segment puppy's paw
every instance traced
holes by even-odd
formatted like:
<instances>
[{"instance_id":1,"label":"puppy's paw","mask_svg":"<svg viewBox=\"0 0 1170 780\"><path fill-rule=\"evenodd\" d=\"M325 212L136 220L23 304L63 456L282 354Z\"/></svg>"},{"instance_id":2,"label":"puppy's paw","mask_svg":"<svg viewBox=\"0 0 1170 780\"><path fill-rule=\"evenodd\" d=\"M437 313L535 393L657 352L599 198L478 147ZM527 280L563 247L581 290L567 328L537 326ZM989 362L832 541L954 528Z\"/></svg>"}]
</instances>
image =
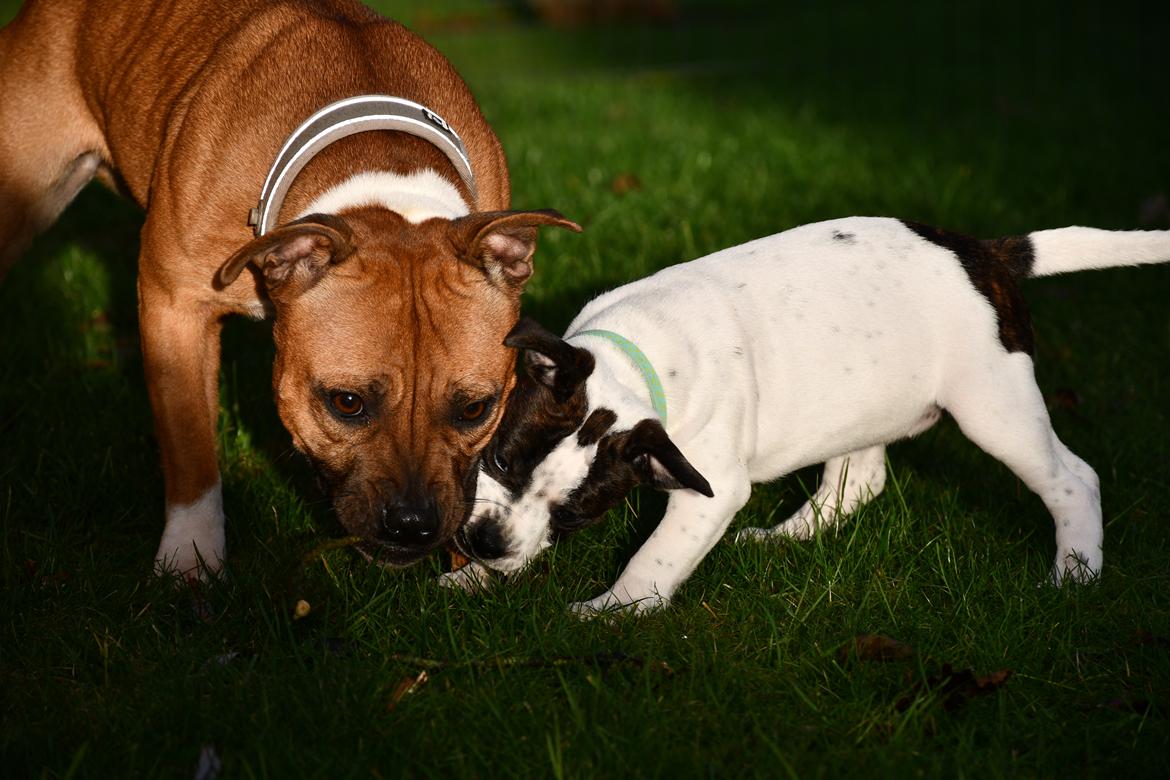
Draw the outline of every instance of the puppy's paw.
<instances>
[{"instance_id":1,"label":"puppy's paw","mask_svg":"<svg viewBox=\"0 0 1170 780\"><path fill-rule=\"evenodd\" d=\"M815 534L815 531L809 524L790 520L771 528L761 528L755 527L742 529L738 531L734 539L735 543L741 543L754 542L758 543L775 542L790 539L803 541L809 539Z\"/></svg>"},{"instance_id":2,"label":"puppy's paw","mask_svg":"<svg viewBox=\"0 0 1170 780\"><path fill-rule=\"evenodd\" d=\"M619 598L612 590L588 601L571 603L568 608L569 612L582 619L611 618L623 615L641 615L664 608L669 605L669 599L656 594L649 595L639 598Z\"/></svg>"},{"instance_id":3,"label":"puppy's paw","mask_svg":"<svg viewBox=\"0 0 1170 780\"><path fill-rule=\"evenodd\" d=\"M756 542L756 543L774 541L776 538L771 529L755 527L750 527L739 530L734 537L734 543L738 544Z\"/></svg>"},{"instance_id":4,"label":"puppy's paw","mask_svg":"<svg viewBox=\"0 0 1170 780\"><path fill-rule=\"evenodd\" d=\"M1095 581L1100 577L1101 562L1099 554L1094 561L1087 560L1086 556L1074 550L1062 555L1058 554L1057 560L1050 574L1049 583L1057 588L1067 584L1087 584Z\"/></svg>"},{"instance_id":5,"label":"puppy's paw","mask_svg":"<svg viewBox=\"0 0 1170 780\"><path fill-rule=\"evenodd\" d=\"M479 593L485 591L492 583L492 574L487 568L475 561L471 561L466 565L458 569L444 573L438 577L439 584L443 587L462 590L469 593Z\"/></svg>"}]
</instances>

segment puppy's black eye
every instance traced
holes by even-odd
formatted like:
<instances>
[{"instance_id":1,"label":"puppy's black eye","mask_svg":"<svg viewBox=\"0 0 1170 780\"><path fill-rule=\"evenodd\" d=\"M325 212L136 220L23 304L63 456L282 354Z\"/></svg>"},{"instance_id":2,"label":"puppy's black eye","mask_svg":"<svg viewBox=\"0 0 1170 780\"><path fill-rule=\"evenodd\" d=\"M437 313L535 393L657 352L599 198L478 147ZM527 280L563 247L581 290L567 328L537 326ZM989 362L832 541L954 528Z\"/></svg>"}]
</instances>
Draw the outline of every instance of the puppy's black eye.
<instances>
[{"instance_id":1,"label":"puppy's black eye","mask_svg":"<svg viewBox=\"0 0 1170 780\"><path fill-rule=\"evenodd\" d=\"M331 394L329 400L331 407L336 414L344 418L355 418L362 414L364 410L364 403L362 398L357 394L345 391L339 391Z\"/></svg>"},{"instance_id":2,"label":"puppy's black eye","mask_svg":"<svg viewBox=\"0 0 1170 780\"><path fill-rule=\"evenodd\" d=\"M507 474L509 467L509 463L507 458L502 453L498 447L492 449L493 450L491 454L492 463L497 470L502 474Z\"/></svg>"},{"instance_id":3,"label":"puppy's black eye","mask_svg":"<svg viewBox=\"0 0 1170 780\"><path fill-rule=\"evenodd\" d=\"M465 404L459 412L458 417L458 422L464 424L474 424L480 422L485 418L491 407L491 399L481 399Z\"/></svg>"}]
</instances>

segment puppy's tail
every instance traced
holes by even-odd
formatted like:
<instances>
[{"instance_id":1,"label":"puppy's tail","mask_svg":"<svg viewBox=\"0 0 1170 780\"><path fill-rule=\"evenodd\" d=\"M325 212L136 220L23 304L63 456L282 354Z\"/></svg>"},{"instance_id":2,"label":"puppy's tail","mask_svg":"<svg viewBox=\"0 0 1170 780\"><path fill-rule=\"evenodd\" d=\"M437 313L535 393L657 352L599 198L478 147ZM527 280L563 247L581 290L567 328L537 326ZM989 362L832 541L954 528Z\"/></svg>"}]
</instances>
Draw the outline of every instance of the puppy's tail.
<instances>
[{"instance_id":1,"label":"puppy's tail","mask_svg":"<svg viewBox=\"0 0 1170 780\"><path fill-rule=\"evenodd\" d=\"M1032 277L1053 275L1084 270L1170 262L1170 231L1112 231L1083 227L1068 227L1034 232L1026 236L1032 248L1032 264L1026 275ZM1000 239L996 244L1011 245L1018 252L1021 239Z\"/></svg>"}]
</instances>

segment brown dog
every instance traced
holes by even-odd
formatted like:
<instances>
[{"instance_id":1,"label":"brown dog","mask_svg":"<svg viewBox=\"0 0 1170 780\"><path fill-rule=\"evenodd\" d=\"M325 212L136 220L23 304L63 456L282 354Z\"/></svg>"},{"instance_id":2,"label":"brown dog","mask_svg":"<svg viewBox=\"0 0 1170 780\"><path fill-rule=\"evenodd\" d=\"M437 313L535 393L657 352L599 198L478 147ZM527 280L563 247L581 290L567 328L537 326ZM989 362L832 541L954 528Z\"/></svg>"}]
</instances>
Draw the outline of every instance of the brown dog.
<instances>
[{"instance_id":1,"label":"brown dog","mask_svg":"<svg viewBox=\"0 0 1170 780\"><path fill-rule=\"evenodd\" d=\"M502 149L463 82L443 57L417 37L350 0L267 2L263 0L166 0L132 3L32 0L0 35L0 277L35 233L49 225L95 174L146 208L139 262L139 316L145 366L166 481L166 526L156 559L158 567L186 574L219 569L225 554L222 500L215 445L220 321L226 314L275 315L274 387L281 419L330 486L343 525L370 540L365 549L392 563L409 563L448 540L466 514L474 458L491 436L513 381L514 353L501 344L518 317L519 295L531 271L537 225L579 228L554 212L508 212L509 184ZM290 135L323 108L356 96L390 96L324 116L334 129L354 124L353 111L392 115L377 130L321 140L279 175L278 157L302 151ZM260 207L252 210L258 236L252 239L247 217L263 187Z\"/></svg>"}]
</instances>

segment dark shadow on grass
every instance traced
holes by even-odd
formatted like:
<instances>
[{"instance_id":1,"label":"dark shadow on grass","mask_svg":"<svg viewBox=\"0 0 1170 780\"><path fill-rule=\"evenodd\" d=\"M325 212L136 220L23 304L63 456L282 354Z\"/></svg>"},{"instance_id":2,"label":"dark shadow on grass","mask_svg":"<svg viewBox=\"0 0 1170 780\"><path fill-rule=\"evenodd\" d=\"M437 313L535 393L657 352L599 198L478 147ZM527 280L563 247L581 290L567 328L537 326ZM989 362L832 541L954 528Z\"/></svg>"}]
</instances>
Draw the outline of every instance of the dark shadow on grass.
<instances>
[{"instance_id":1,"label":"dark shadow on grass","mask_svg":"<svg viewBox=\"0 0 1170 780\"><path fill-rule=\"evenodd\" d=\"M135 274L140 214L136 208L99 187L86 188L54 227L34 242L0 287L0 420L0 474L13 491L3 510L6 524L15 539L8 553L33 559L62 552L84 557L99 549L102 561L127 560L142 547L153 546L161 529L162 487L138 345ZM69 541L53 545L52 538ZM141 569L150 558L143 555Z\"/></svg>"}]
</instances>

